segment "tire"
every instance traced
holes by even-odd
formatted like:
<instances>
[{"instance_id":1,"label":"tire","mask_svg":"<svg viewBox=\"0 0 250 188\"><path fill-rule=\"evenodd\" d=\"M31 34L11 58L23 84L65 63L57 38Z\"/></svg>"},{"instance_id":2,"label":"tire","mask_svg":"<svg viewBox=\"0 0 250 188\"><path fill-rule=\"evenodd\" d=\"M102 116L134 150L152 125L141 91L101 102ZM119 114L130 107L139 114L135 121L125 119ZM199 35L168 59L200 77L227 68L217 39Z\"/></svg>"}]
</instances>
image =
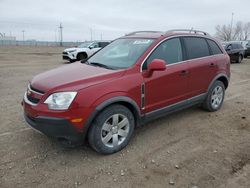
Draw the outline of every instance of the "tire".
<instances>
[{"instance_id":1,"label":"tire","mask_svg":"<svg viewBox=\"0 0 250 188\"><path fill-rule=\"evenodd\" d=\"M87 59L87 54L85 53L80 53L77 55L77 59L78 61L82 60Z\"/></svg>"},{"instance_id":2,"label":"tire","mask_svg":"<svg viewBox=\"0 0 250 188\"><path fill-rule=\"evenodd\" d=\"M243 56L241 55L239 55L237 61L236 59L236 63L241 63L243 58Z\"/></svg>"},{"instance_id":3,"label":"tire","mask_svg":"<svg viewBox=\"0 0 250 188\"><path fill-rule=\"evenodd\" d=\"M212 85L207 94L206 98L203 103L202 107L206 110L210 112L212 112L216 111L220 109L223 103L225 94L225 87L222 81L216 80Z\"/></svg>"},{"instance_id":4,"label":"tire","mask_svg":"<svg viewBox=\"0 0 250 188\"><path fill-rule=\"evenodd\" d=\"M75 60L70 59L69 62L71 63L75 62Z\"/></svg>"},{"instance_id":5,"label":"tire","mask_svg":"<svg viewBox=\"0 0 250 188\"><path fill-rule=\"evenodd\" d=\"M104 154L111 154L119 151L128 145L133 133L135 125L135 121L134 117L132 113L129 109L124 106L120 105L112 105L103 110L95 119L88 133L88 141L91 147L98 152Z\"/></svg>"}]
</instances>

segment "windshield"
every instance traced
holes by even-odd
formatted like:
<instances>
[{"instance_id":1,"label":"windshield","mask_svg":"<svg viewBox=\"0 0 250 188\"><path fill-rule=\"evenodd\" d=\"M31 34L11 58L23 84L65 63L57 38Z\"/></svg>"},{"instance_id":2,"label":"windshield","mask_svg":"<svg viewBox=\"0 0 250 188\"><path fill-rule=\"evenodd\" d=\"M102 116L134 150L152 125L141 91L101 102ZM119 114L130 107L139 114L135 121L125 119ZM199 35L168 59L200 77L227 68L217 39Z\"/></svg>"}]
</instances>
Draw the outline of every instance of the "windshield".
<instances>
[{"instance_id":1,"label":"windshield","mask_svg":"<svg viewBox=\"0 0 250 188\"><path fill-rule=\"evenodd\" d=\"M76 47L81 48L87 48L93 43L91 42L85 42L83 43Z\"/></svg>"},{"instance_id":2,"label":"windshield","mask_svg":"<svg viewBox=\"0 0 250 188\"><path fill-rule=\"evenodd\" d=\"M133 65L138 59L146 50L153 42L155 40L149 39L118 39L113 42L101 50L89 59L88 60L89 63L97 63L105 65L116 69L120 69L127 68Z\"/></svg>"},{"instance_id":3,"label":"windshield","mask_svg":"<svg viewBox=\"0 0 250 188\"><path fill-rule=\"evenodd\" d=\"M229 43L223 42L222 41L222 45L226 50L226 48L228 44Z\"/></svg>"}]
</instances>

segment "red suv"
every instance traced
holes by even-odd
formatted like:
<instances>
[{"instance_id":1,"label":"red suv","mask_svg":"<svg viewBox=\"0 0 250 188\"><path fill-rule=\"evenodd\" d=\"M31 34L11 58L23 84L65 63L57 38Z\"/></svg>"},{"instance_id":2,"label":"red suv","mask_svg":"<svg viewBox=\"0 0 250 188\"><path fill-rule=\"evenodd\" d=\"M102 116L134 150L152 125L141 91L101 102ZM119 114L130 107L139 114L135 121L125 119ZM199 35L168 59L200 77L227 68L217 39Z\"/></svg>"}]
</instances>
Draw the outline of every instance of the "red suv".
<instances>
[{"instance_id":1,"label":"red suv","mask_svg":"<svg viewBox=\"0 0 250 188\"><path fill-rule=\"evenodd\" d=\"M127 145L131 138L135 127L143 124L148 121L178 110L195 105L200 105L208 111L217 111L222 105L226 88L228 87L230 75L230 59L222 46L205 32L184 30L172 30L167 32L145 31L134 32L115 40L107 46L86 60L57 68L35 76L30 82L23 101L24 116L29 125L46 135L53 137L62 143L72 145L83 143L86 136L92 148L101 153L108 154L119 151Z\"/></svg>"}]
</instances>

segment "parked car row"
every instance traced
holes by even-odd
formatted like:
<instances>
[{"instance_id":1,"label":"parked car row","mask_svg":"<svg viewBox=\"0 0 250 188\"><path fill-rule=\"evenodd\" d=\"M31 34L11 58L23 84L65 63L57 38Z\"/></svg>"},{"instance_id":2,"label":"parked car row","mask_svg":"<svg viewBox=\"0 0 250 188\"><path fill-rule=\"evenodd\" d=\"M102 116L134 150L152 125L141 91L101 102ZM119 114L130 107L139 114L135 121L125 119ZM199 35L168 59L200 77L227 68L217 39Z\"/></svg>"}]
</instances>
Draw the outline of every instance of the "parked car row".
<instances>
[{"instance_id":1,"label":"parked car row","mask_svg":"<svg viewBox=\"0 0 250 188\"><path fill-rule=\"evenodd\" d=\"M223 42L222 44L224 48L230 57L231 62L241 63L243 59L244 58L248 58L246 57L250 56L250 41L230 41L228 42Z\"/></svg>"}]
</instances>

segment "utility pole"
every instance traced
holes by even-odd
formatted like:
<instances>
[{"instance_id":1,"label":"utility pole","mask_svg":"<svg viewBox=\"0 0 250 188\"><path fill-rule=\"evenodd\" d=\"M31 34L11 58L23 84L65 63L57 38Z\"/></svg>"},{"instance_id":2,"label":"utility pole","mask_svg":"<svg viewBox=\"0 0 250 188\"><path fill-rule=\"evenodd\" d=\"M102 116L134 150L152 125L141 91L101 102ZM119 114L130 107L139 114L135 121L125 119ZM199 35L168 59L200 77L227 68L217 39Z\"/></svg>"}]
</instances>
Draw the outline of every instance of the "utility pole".
<instances>
[{"instance_id":1,"label":"utility pole","mask_svg":"<svg viewBox=\"0 0 250 188\"><path fill-rule=\"evenodd\" d=\"M91 41L93 40L93 32L91 27L90 29Z\"/></svg>"},{"instance_id":2,"label":"utility pole","mask_svg":"<svg viewBox=\"0 0 250 188\"><path fill-rule=\"evenodd\" d=\"M23 43L25 39L25 36L24 38L25 35L24 36L25 31L26 30L22 30L23 36Z\"/></svg>"},{"instance_id":3,"label":"utility pole","mask_svg":"<svg viewBox=\"0 0 250 188\"><path fill-rule=\"evenodd\" d=\"M100 37L102 41L102 32L100 36Z\"/></svg>"},{"instance_id":4,"label":"utility pole","mask_svg":"<svg viewBox=\"0 0 250 188\"><path fill-rule=\"evenodd\" d=\"M230 29L230 39L228 40L232 40L232 35L233 25L233 21L234 13L232 12L231 22Z\"/></svg>"},{"instance_id":5,"label":"utility pole","mask_svg":"<svg viewBox=\"0 0 250 188\"><path fill-rule=\"evenodd\" d=\"M55 43L57 46L57 29L55 29Z\"/></svg>"},{"instance_id":6,"label":"utility pole","mask_svg":"<svg viewBox=\"0 0 250 188\"><path fill-rule=\"evenodd\" d=\"M60 31L60 46L63 46L63 36L62 32L63 28L61 22L59 27Z\"/></svg>"}]
</instances>

